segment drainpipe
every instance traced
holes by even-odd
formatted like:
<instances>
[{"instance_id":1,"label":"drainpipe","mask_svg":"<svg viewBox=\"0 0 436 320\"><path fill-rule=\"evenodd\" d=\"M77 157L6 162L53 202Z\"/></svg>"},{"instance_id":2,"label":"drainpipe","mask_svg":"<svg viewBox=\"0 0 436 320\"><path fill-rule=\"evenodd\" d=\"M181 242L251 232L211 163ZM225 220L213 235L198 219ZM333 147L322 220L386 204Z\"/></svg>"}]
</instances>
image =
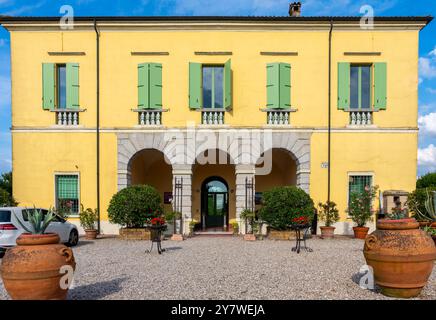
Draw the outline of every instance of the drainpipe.
<instances>
[{"instance_id":1,"label":"drainpipe","mask_svg":"<svg viewBox=\"0 0 436 320\"><path fill-rule=\"evenodd\" d=\"M328 68L328 169L328 173L327 200L330 204L331 192L331 59L332 37L333 25L333 21L331 18L330 22L329 39ZM331 206L327 206L328 214Z\"/></svg>"},{"instance_id":2,"label":"drainpipe","mask_svg":"<svg viewBox=\"0 0 436 320\"><path fill-rule=\"evenodd\" d=\"M97 223L98 227L98 235L101 231L100 216L100 66L99 62L100 54L100 45L99 38L100 34L97 28L97 22L94 18L94 28L96 35L96 153L97 157L96 164L96 180L97 190L96 188L97 194L97 211L98 219Z\"/></svg>"}]
</instances>

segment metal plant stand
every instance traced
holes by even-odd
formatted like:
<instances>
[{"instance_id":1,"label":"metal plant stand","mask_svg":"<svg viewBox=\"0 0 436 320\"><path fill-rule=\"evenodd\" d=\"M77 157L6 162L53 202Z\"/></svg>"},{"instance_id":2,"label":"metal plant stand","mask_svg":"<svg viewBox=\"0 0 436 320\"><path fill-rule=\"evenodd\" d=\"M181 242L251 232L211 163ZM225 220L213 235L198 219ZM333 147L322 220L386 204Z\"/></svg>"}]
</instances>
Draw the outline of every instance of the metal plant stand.
<instances>
[{"instance_id":1,"label":"metal plant stand","mask_svg":"<svg viewBox=\"0 0 436 320\"><path fill-rule=\"evenodd\" d=\"M166 250L162 248L161 244L162 236L162 232L166 229L166 225L160 226L155 226L151 225L153 226L149 226L151 233L151 247L150 249L145 251L147 253L151 253L153 248L154 243L156 243L156 246L159 254L160 254Z\"/></svg>"},{"instance_id":2,"label":"metal plant stand","mask_svg":"<svg viewBox=\"0 0 436 320\"><path fill-rule=\"evenodd\" d=\"M297 224L295 225L291 225L290 228L295 231L296 235L296 243L295 247L292 248L292 251L295 252L300 253L301 248L305 249L307 253L308 252L313 252L313 250L306 245L306 240L311 227L310 224ZM301 246L301 242L305 243L303 244L305 245Z\"/></svg>"}]
</instances>

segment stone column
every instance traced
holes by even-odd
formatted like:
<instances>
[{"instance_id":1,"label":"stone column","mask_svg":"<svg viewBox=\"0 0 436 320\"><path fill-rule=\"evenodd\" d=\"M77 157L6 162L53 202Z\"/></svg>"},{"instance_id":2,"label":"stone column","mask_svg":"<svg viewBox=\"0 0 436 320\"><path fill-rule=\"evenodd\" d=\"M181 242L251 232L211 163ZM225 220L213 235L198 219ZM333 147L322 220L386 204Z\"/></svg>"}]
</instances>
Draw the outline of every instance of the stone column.
<instances>
[{"instance_id":1,"label":"stone column","mask_svg":"<svg viewBox=\"0 0 436 320\"><path fill-rule=\"evenodd\" d=\"M175 199L176 193L176 181L184 183L181 192L182 202L181 206L183 234L189 234L189 222L192 221L192 165L179 165L177 164L173 166L172 174L173 172L173 201L178 201Z\"/></svg>"},{"instance_id":2,"label":"stone column","mask_svg":"<svg viewBox=\"0 0 436 320\"><path fill-rule=\"evenodd\" d=\"M246 208L246 179L252 179L253 183L253 196L255 192L255 165L240 164L235 166L236 184L236 219L240 227L240 233L245 233L245 221L242 221L240 217L241 212Z\"/></svg>"},{"instance_id":3,"label":"stone column","mask_svg":"<svg viewBox=\"0 0 436 320\"><path fill-rule=\"evenodd\" d=\"M310 194L310 170L307 170L301 169L297 171L297 177L296 181L297 187L301 188L302 189L308 194Z\"/></svg>"}]
</instances>

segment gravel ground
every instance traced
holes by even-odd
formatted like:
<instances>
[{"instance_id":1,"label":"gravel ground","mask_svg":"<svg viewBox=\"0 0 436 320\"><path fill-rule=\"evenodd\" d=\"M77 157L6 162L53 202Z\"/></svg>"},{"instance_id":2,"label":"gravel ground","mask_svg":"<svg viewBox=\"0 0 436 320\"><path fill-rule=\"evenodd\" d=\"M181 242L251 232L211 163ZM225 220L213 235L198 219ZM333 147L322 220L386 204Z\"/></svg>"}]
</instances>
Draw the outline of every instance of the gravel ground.
<instances>
[{"instance_id":1,"label":"gravel ground","mask_svg":"<svg viewBox=\"0 0 436 320\"><path fill-rule=\"evenodd\" d=\"M365 262L362 252L363 244L361 240L344 238L331 240L311 239L307 243L315 252L290 252L294 242L267 240L252 242L246 242L239 238L221 238L197 237L182 242L164 241L162 246L168 250L159 256L155 250L150 255L143 252L150 245L147 241L125 241L114 239L101 239L94 241L83 241L74 249L77 265L74 283L69 293L69 299L388 299L379 293L377 287L374 291L364 290L359 287L359 269ZM418 299L436 299L436 267L427 285ZM0 300L9 298L0 279Z\"/></svg>"}]
</instances>

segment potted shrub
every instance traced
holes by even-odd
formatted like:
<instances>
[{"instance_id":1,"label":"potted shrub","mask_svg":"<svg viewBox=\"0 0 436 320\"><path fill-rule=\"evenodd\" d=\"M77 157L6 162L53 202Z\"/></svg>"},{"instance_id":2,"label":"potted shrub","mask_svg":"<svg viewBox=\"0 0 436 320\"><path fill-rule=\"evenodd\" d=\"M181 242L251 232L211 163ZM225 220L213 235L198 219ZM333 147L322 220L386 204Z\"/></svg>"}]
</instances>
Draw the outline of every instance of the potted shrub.
<instances>
[{"instance_id":1,"label":"potted shrub","mask_svg":"<svg viewBox=\"0 0 436 320\"><path fill-rule=\"evenodd\" d=\"M295 186L285 186L283 187L276 187L263 193L263 204L259 211L259 217L268 227L268 237L278 239L288 240L294 233L289 230L292 219L298 216L307 216L311 220L314 213L314 206L313 201L305 191Z\"/></svg>"},{"instance_id":2,"label":"potted shrub","mask_svg":"<svg viewBox=\"0 0 436 320\"><path fill-rule=\"evenodd\" d=\"M229 222L229 231L232 231L234 235L239 234L239 225L236 219L230 219Z\"/></svg>"},{"instance_id":3,"label":"potted shrub","mask_svg":"<svg viewBox=\"0 0 436 320\"><path fill-rule=\"evenodd\" d=\"M373 215L374 211L372 207L372 203L376 196L378 187L377 186L373 187L366 186L362 192L355 192L351 193L350 197L350 201L348 211L349 215L353 221L357 224L353 229L355 238L361 239L365 239L370 228L366 227L366 223L371 220Z\"/></svg>"},{"instance_id":4,"label":"potted shrub","mask_svg":"<svg viewBox=\"0 0 436 320\"><path fill-rule=\"evenodd\" d=\"M184 240L183 235L183 230L181 230L181 227L182 213L178 211L173 211L166 213L165 216L166 221L171 221L172 226L173 228L172 233L171 240L177 241L181 241Z\"/></svg>"},{"instance_id":5,"label":"potted shrub","mask_svg":"<svg viewBox=\"0 0 436 320\"><path fill-rule=\"evenodd\" d=\"M194 219L192 219L189 223L190 236L193 236L194 234L194 232L195 228L198 223L198 221Z\"/></svg>"},{"instance_id":6,"label":"potted shrub","mask_svg":"<svg viewBox=\"0 0 436 320\"><path fill-rule=\"evenodd\" d=\"M109 222L121 225L120 232L120 239L139 240L150 240L150 230L145 227L145 224L153 218L162 216L163 211L161 198L159 193L154 187L147 185L134 185L121 190L112 197L108 209Z\"/></svg>"},{"instance_id":7,"label":"potted shrub","mask_svg":"<svg viewBox=\"0 0 436 320\"><path fill-rule=\"evenodd\" d=\"M402 298L408 298L417 296L426 284L433 268L436 257L436 247L431 237L425 232L419 228L419 223L413 218L407 218L406 211L399 208L394 208L393 212L384 219L377 220L377 229L365 238L364 253L367 264L373 268L375 282L381 287L381 291L384 295Z\"/></svg>"},{"instance_id":8,"label":"potted shrub","mask_svg":"<svg viewBox=\"0 0 436 320\"><path fill-rule=\"evenodd\" d=\"M79 215L80 219L80 223L83 228L85 232L85 238L88 240L95 240L97 237L97 231L96 224L98 217L97 210L95 209L87 208L85 211L83 205L81 205L81 211Z\"/></svg>"},{"instance_id":9,"label":"potted shrub","mask_svg":"<svg viewBox=\"0 0 436 320\"><path fill-rule=\"evenodd\" d=\"M40 210L35 209L33 212L29 210L28 219L30 226L15 217L18 222L27 232L20 235L16 240L17 246L7 250L2 260L0 271L4 286L12 299L27 300L65 299L68 291L68 287L61 286L61 279L64 275L64 272L61 273L61 267L68 265L74 270L76 266L72 250L64 245L59 243L60 239L58 235L54 233L44 233L49 224L57 217L51 209L45 216Z\"/></svg>"},{"instance_id":10,"label":"potted shrub","mask_svg":"<svg viewBox=\"0 0 436 320\"><path fill-rule=\"evenodd\" d=\"M334 233L335 227L331 226L335 223L339 221L339 212L336 206L336 203L332 201L327 201L324 203L318 202L318 209L319 219L325 222L325 226L320 226L321 234L321 238L325 239L329 239L334 237Z\"/></svg>"},{"instance_id":11,"label":"potted shrub","mask_svg":"<svg viewBox=\"0 0 436 320\"><path fill-rule=\"evenodd\" d=\"M255 219L255 213L248 209L244 209L241 213L240 216L241 218L244 222L245 227L244 240L249 241L255 241L256 239L254 232L254 228L253 230Z\"/></svg>"}]
</instances>

